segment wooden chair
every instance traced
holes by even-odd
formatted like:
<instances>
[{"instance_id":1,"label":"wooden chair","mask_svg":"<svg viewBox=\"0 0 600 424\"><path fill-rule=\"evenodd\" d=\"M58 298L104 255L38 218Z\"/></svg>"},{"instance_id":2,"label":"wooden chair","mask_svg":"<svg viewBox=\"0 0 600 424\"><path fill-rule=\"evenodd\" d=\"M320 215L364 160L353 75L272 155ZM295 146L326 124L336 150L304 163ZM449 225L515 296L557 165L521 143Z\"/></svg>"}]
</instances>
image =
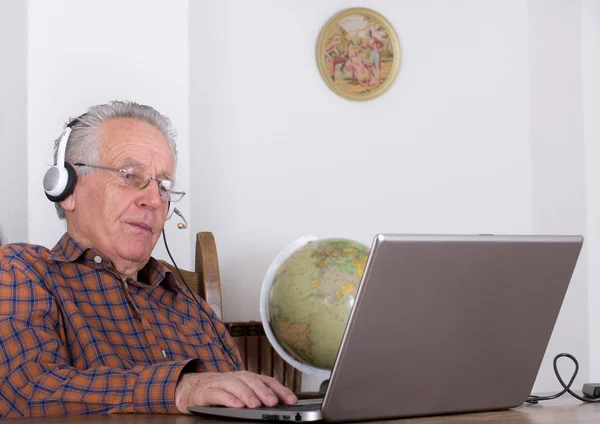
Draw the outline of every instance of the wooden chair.
<instances>
[{"instance_id":1,"label":"wooden chair","mask_svg":"<svg viewBox=\"0 0 600 424\"><path fill-rule=\"evenodd\" d=\"M284 361L275 351L270 344L262 329L262 324L258 322L237 322L233 323L225 323L239 349L241 355L247 370L274 377L283 384L296 392L301 392L301 372L295 369ZM221 285L218 257L214 235L210 232L199 232L196 237L195 272L180 269L186 283L206 301L218 317L223 321ZM172 271L179 282L183 284L174 266L162 260L160 262Z\"/></svg>"}]
</instances>

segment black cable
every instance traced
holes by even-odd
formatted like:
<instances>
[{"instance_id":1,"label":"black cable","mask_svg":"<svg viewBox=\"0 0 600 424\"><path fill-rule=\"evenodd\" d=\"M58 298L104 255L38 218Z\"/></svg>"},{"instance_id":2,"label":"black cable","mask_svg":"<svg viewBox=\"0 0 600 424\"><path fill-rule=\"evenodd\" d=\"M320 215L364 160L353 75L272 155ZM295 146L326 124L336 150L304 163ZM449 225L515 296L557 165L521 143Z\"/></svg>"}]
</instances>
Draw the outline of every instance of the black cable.
<instances>
[{"instance_id":1,"label":"black cable","mask_svg":"<svg viewBox=\"0 0 600 424\"><path fill-rule=\"evenodd\" d=\"M166 236L164 228L164 226L162 232L164 244L167 252L181 280L192 295L192 296L197 303L198 303L196 298L194 295L194 293L188 285L178 267L172 256L167 244Z\"/></svg>"},{"instance_id":2,"label":"black cable","mask_svg":"<svg viewBox=\"0 0 600 424\"><path fill-rule=\"evenodd\" d=\"M525 402L535 404L541 401L556 399L566 393L568 393L575 398L583 402L592 403L600 401L600 397L596 398L591 398L579 396L570 389L578 373L579 367L578 362L574 356L567 353L560 353L553 359L553 368L559 382L563 388L563 390L553 395L547 396L529 396ZM575 365L575 369L568 384L566 384L560 375L557 365L557 360L563 357L566 357L572 360Z\"/></svg>"}]
</instances>

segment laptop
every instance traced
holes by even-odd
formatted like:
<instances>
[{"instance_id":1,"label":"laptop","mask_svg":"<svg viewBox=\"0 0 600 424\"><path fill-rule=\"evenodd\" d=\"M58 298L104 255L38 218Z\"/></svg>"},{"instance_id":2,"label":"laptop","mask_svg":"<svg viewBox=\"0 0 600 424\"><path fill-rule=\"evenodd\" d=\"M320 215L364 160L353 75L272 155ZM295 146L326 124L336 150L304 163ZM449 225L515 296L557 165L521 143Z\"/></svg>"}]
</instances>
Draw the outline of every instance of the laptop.
<instances>
[{"instance_id":1,"label":"laptop","mask_svg":"<svg viewBox=\"0 0 600 424\"><path fill-rule=\"evenodd\" d=\"M190 412L249 420L308 421L322 420L331 422L374 420L507 409L521 405L530 394L583 244L582 236L411 235L379 234L375 238L324 397L314 405L281 406L256 408L190 407Z\"/></svg>"}]
</instances>

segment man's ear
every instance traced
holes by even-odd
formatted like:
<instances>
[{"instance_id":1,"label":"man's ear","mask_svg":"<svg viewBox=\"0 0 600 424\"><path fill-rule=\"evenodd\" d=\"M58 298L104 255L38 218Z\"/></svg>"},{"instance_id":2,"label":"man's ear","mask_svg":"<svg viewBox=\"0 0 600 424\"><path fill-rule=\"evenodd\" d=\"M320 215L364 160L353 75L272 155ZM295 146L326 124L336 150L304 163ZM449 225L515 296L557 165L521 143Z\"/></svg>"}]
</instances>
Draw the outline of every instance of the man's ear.
<instances>
[{"instance_id":1,"label":"man's ear","mask_svg":"<svg viewBox=\"0 0 600 424\"><path fill-rule=\"evenodd\" d=\"M76 205L74 193L70 195L64 200L60 202L61 207L66 211L70 211L70 212L74 211Z\"/></svg>"}]
</instances>

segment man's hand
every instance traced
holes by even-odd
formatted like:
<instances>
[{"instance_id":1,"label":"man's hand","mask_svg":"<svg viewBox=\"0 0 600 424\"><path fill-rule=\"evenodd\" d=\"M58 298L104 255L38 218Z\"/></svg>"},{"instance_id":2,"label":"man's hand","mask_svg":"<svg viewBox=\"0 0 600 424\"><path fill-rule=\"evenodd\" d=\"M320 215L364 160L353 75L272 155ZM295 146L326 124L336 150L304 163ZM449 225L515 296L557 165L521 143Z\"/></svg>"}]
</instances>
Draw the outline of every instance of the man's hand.
<instances>
[{"instance_id":1,"label":"man's hand","mask_svg":"<svg viewBox=\"0 0 600 424\"><path fill-rule=\"evenodd\" d=\"M211 406L244 407L255 408L262 405L273 406L279 403L283 403L292 405L297 403L297 398L292 391L281 384L274 378L245 371L216 373L212 372L184 374L176 387L175 398L177 408L180 413L189 413L187 409L190 406Z\"/></svg>"}]
</instances>

